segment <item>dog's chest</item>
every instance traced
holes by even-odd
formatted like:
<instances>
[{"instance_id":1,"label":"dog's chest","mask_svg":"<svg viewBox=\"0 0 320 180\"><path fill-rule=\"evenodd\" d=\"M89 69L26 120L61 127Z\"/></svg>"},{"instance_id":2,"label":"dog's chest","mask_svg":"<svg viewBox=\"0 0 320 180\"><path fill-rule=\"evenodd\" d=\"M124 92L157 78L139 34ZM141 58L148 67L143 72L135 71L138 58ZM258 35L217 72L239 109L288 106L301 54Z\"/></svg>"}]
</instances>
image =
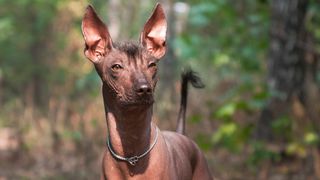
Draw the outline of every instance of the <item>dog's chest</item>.
<instances>
[{"instance_id":1,"label":"dog's chest","mask_svg":"<svg viewBox=\"0 0 320 180\"><path fill-rule=\"evenodd\" d=\"M152 152L146 157L145 161L140 161L134 166L129 165L127 162L118 161L113 158L110 152L106 151L104 156L103 163L103 179L122 180L126 179L131 180L143 180L147 179L158 180L170 180L187 179L192 176L187 173L181 173L185 168L183 164L189 164L189 162L182 162L182 160L177 160L178 156L174 158L167 145L163 138L160 136L157 144Z\"/></svg>"}]
</instances>

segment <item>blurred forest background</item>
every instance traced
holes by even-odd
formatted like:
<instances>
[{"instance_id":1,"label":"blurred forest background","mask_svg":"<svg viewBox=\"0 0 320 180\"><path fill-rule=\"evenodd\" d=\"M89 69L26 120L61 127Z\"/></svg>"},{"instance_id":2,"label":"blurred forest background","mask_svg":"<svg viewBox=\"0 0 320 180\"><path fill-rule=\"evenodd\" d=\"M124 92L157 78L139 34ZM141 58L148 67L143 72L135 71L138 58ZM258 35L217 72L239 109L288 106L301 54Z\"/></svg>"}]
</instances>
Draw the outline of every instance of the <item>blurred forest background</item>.
<instances>
[{"instance_id":1,"label":"blurred forest background","mask_svg":"<svg viewBox=\"0 0 320 180\"><path fill-rule=\"evenodd\" d=\"M319 63L320 19L320 2L315 0L190 0L160 0L166 9L169 22L168 52L164 60L160 62L160 79L156 93L155 115L157 124L163 129L175 129L179 100L180 73L184 67L190 66L199 73L206 85L204 90L191 90L189 97L187 128L188 136L195 140L205 153L211 170L218 179L288 179L293 180L312 179L320 179L320 67ZM156 2L144 0L129 1L121 0L0 0L0 179L98 179L101 167L101 156L106 147L106 126L102 101L100 80L92 65L83 55L84 42L81 33L81 21L85 8L89 3L93 5L109 27L113 40L137 39Z\"/></svg>"}]
</instances>

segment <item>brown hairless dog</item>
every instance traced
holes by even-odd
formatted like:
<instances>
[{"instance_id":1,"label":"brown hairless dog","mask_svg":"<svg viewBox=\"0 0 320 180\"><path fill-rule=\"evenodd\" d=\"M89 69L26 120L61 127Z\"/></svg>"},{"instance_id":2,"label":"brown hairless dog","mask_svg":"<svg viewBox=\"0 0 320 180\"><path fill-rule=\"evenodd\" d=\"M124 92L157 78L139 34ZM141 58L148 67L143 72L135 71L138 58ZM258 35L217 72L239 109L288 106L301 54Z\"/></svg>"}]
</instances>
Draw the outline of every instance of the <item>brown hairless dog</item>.
<instances>
[{"instance_id":1,"label":"brown hairless dog","mask_svg":"<svg viewBox=\"0 0 320 180\"><path fill-rule=\"evenodd\" d=\"M102 91L103 95L109 136L107 143L107 147L103 158L101 179L108 179L112 180L125 179L133 179L154 180L158 179L175 180L185 180L192 179L203 180L212 179L205 159L200 150L194 142L183 135L186 104L187 86L188 80L196 87L202 87L200 80L191 70L183 75L181 107L177 132L160 131L156 125L152 123L154 98L153 97L154 90L157 82L157 64L160 58L164 56L166 49L166 36L167 24L164 12L160 4L157 4L151 16L146 23L140 37L139 43L128 42L120 43L113 43L107 27L97 15L91 6L87 7L82 23L82 30L85 42L85 56L92 61L98 74L101 78L103 83Z\"/></svg>"}]
</instances>

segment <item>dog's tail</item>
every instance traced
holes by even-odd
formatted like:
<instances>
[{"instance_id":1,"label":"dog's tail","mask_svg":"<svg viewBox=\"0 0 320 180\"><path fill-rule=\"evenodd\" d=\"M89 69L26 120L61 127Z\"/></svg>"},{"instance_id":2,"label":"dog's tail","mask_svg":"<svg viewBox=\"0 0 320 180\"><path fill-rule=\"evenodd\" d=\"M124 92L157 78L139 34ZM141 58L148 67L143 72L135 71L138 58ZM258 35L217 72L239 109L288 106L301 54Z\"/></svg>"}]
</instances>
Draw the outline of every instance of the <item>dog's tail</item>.
<instances>
[{"instance_id":1,"label":"dog's tail","mask_svg":"<svg viewBox=\"0 0 320 180\"><path fill-rule=\"evenodd\" d=\"M181 78L182 78L181 85L181 100L179 113L178 118L178 122L177 126L176 131L177 132L181 134L185 134L185 121L186 115L187 101L188 89L188 85L189 81L191 83L193 87L198 88L203 88L204 86L200 78L197 74L197 73L188 68L182 73Z\"/></svg>"}]
</instances>

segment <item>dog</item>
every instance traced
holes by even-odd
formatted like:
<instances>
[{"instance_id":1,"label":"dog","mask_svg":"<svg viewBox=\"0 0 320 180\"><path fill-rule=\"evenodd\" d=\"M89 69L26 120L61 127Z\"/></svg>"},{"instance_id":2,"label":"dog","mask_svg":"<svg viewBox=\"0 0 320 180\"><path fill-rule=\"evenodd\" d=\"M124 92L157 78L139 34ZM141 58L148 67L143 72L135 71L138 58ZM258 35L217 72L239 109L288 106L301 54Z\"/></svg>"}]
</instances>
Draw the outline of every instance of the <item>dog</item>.
<instances>
[{"instance_id":1,"label":"dog","mask_svg":"<svg viewBox=\"0 0 320 180\"><path fill-rule=\"evenodd\" d=\"M102 162L102 170L101 179L108 179L115 180L120 179L167 180L184 180L193 179L202 180L213 179L205 159L198 146L191 140L184 136L184 126L186 105L187 87L189 81L196 87L202 87L200 80L191 70L183 74L181 107L178 120L177 132L164 131L160 131L156 125L152 122L153 114L154 92L157 82L157 64L165 54L166 50L166 39L167 23L164 11L161 5L157 4L151 16L145 24L138 43L130 42L114 43L111 38L107 27L99 17L91 5L88 6L82 21L82 33L84 38L85 44L84 54L93 64L103 83L102 88L103 97L109 137L108 135L107 147L104 154Z\"/></svg>"}]
</instances>

